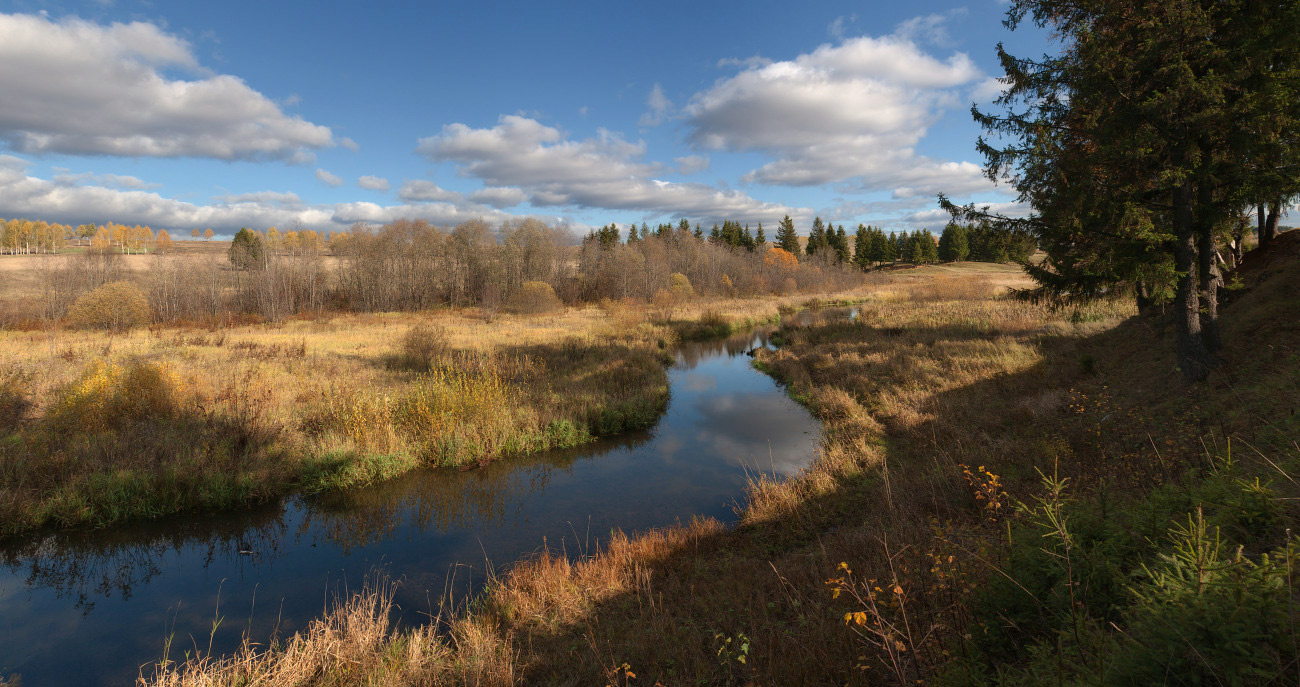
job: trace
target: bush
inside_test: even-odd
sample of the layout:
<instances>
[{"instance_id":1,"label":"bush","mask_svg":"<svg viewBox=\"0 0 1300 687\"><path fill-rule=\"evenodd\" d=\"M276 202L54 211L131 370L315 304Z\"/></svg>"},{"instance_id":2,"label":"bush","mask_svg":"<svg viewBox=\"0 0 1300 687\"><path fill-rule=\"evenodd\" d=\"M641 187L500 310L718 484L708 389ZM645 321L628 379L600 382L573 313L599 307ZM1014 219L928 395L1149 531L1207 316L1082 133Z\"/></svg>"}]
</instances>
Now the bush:
<instances>
[{"instance_id":1,"label":"bush","mask_svg":"<svg viewBox=\"0 0 1300 687\"><path fill-rule=\"evenodd\" d=\"M179 414L185 401L186 386L178 374L168 364L133 363L126 367L97 361L89 366L77 380L59 390L49 412L49 419L54 426L68 430L83 429L94 431L117 430L142 422L173 418Z\"/></svg>"},{"instance_id":2,"label":"bush","mask_svg":"<svg viewBox=\"0 0 1300 687\"><path fill-rule=\"evenodd\" d=\"M669 290L674 300L679 303L685 302L694 298L695 294L693 287L688 277L681 273L672 273L669 278Z\"/></svg>"},{"instance_id":3,"label":"bush","mask_svg":"<svg viewBox=\"0 0 1300 687\"><path fill-rule=\"evenodd\" d=\"M445 328L421 324L410 328L403 337L401 349L391 362L389 366L421 371L427 371L433 368L448 355L449 349Z\"/></svg>"},{"instance_id":4,"label":"bush","mask_svg":"<svg viewBox=\"0 0 1300 687\"><path fill-rule=\"evenodd\" d=\"M510 311L521 314L538 314L550 312L560 309L562 305L553 288L548 283L537 281L525 281L511 297L509 303Z\"/></svg>"},{"instance_id":5,"label":"bush","mask_svg":"<svg viewBox=\"0 0 1300 687\"><path fill-rule=\"evenodd\" d=\"M0 372L0 433L17 428L18 424L22 421L31 405L31 401L28 397L30 382L30 375L22 372L14 371Z\"/></svg>"},{"instance_id":6,"label":"bush","mask_svg":"<svg viewBox=\"0 0 1300 687\"><path fill-rule=\"evenodd\" d=\"M148 302L142 290L131 282L119 281L104 285L84 294L75 301L68 314L69 323L74 327L107 329L115 331L124 331L147 321L150 313Z\"/></svg>"}]
</instances>

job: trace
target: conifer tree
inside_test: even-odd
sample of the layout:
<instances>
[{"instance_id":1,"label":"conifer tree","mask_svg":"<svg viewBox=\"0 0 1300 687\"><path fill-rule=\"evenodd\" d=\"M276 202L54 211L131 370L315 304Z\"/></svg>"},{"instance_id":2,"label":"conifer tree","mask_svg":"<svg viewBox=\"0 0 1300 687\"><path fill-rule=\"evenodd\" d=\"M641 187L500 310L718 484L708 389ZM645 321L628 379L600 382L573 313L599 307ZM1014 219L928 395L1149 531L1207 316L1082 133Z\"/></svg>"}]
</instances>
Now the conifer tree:
<instances>
[{"instance_id":1,"label":"conifer tree","mask_svg":"<svg viewBox=\"0 0 1300 687\"><path fill-rule=\"evenodd\" d=\"M964 261L970 253L967 235L965 228L955 222L950 222L944 229L940 237L938 249L938 259L945 262L957 262Z\"/></svg>"},{"instance_id":2,"label":"conifer tree","mask_svg":"<svg viewBox=\"0 0 1300 687\"><path fill-rule=\"evenodd\" d=\"M848 240L846 232L843 225L838 225L835 235L835 248L838 258L841 263L845 263L850 262L852 258L848 244Z\"/></svg>"},{"instance_id":3,"label":"conifer tree","mask_svg":"<svg viewBox=\"0 0 1300 687\"><path fill-rule=\"evenodd\" d=\"M826 245L826 232L824 223L820 217L815 217L810 233L805 251L808 256L813 256L815 253Z\"/></svg>"},{"instance_id":4,"label":"conifer tree","mask_svg":"<svg viewBox=\"0 0 1300 687\"><path fill-rule=\"evenodd\" d=\"M786 214L780 223L775 237L778 246L792 255L797 256L802 252L794 224L790 217Z\"/></svg>"},{"instance_id":5,"label":"conifer tree","mask_svg":"<svg viewBox=\"0 0 1300 687\"><path fill-rule=\"evenodd\" d=\"M762 249L767 242L762 225L761 220L757 226L754 238L754 244L757 249Z\"/></svg>"},{"instance_id":6,"label":"conifer tree","mask_svg":"<svg viewBox=\"0 0 1300 687\"><path fill-rule=\"evenodd\" d=\"M871 260L870 255L872 244L870 232L866 226L860 223L855 236L853 255L853 262L861 269L866 270L870 265Z\"/></svg>"}]
</instances>

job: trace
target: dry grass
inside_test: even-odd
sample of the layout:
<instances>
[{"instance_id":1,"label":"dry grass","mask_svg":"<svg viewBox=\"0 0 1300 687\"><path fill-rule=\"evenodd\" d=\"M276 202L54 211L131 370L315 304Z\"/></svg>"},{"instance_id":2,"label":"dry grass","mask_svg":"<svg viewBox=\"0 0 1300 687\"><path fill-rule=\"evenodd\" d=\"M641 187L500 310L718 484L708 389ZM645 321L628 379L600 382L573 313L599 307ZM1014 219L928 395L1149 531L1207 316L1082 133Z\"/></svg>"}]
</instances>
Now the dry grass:
<instances>
[{"instance_id":1,"label":"dry grass","mask_svg":"<svg viewBox=\"0 0 1300 687\"><path fill-rule=\"evenodd\" d=\"M1128 305L1103 304L1080 313L1055 313L995 296L1016 282L995 270L980 271L991 285L947 279L922 283L947 268L900 271L863 294L858 321L784 330L782 349L761 355L758 363L788 384L791 395L808 405L826 423L825 441L817 462L793 480L755 482L740 526L730 531L706 520L631 537L616 536L592 557L544 554L491 584L470 611L456 615L436 637L421 629L398 631L375 654L394 655L421 641L442 667L422 674L393 671L384 684L913 684L931 681L970 635L989 631L969 624L971 595L997 578L1012 501L1040 493L1038 470L1066 476L1079 495L1106 489L1104 503L1120 504L1204 461L1205 448L1226 434L1266 448L1300 431L1290 410L1300 398L1293 351L1297 305L1289 296L1300 277L1295 267L1239 298L1224 311L1225 331L1241 342L1264 336L1275 346L1263 355L1237 353L1210 386L1187 389L1179 384L1168 333L1158 321L1124 320L1132 314ZM329 661L319 669L325 684L366 684L345 674L347 662ZM183 684L243 684L198 666ZM278 654L246 654L232 660L274 665Z\"/></svg>"},{"instance_id":2,"label":"dry grass","mask_svg":"<svg viewBox=\"0 0 1300 687\"><path fill-rule=\"evenodd\" d=\"M643 303L623 302L524 316L488 314L474 307L405 314L343 314L213 328L155 326L123 332L58 329L0 330L0 420L7 440L0 442L0 537L44 525L101 525L133 518L159 517L184 510L221 508L296 492L343 488L388 478L422 465L461 465L581 443L595 436L648 426L656 420L667 400L666 351L703 314L731 329L774 318L778 307L798 302L795 298L772 301L729 299L681 304L671 322L654 321ZM185 398L174 413L152 417L118 415L111 427L55 407L89 376L104 381L106 398L130 395L131 378L102 370L163 369Z\"/></svg>"},{"instance_id":3,"label":"dry grass","mask_svg":"<svg viewBox=\"0 0 1300 687\"><path fill-rule=\"evenodd\" d=\"M933 566L934 556L946 561L951 548L935 535L953 522L980 521L958 463L977 452L992 459L1006 446L979 433L1041 383L1040 370L1053 355L1111 327L1129 312L1123 307L1101 308L1088 324L988 295L1014 282L997 268L982 271L992 286L945 279L930 285L923 281L947 270L930 268L892 274L846 300L862 301L856 322L787 329L781 350L760 355L759 364L789 384L790 393L813 409L827 427L819 460L795 479L756 481L737 530L707 520L631 537L615 536L602 551L579 560L551 553L516 566L506 578L492 583L469 613L456 620L490 629L490 639L453 644L448 664L490 663L496 668L469 681L447 673L435 681L459 684L817 684L876 682L897 671L877 659L885 654L843 624L847 599L834 599L826 583L845 561L858 576L890 580L918 600L894 607L892 618L934 627L960 599L962 587L940 581L967 574L967 562ZM899 670L909 680L938 652L955 628L931 633ZM711 305L692 309L696 318L712 307L722 316L764 318L802 301L793 298L758 304L744 312ZM953 395L1017 379L985 403ZM1057 401L1049 397L1036 406L1049 415Z\"/></svg>"}]
</instances>

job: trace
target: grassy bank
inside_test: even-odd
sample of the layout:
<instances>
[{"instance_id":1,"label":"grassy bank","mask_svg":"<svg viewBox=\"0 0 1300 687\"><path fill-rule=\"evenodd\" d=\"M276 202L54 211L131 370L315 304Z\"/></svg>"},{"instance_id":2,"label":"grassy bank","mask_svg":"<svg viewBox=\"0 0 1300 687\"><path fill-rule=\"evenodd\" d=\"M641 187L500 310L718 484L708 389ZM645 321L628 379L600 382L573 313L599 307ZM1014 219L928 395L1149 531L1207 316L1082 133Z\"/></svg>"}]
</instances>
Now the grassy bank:
<instances>
[{"instance_id":1,"label":"grassy bank","mask_svg":"<svg viewBox=\"0 0 1300 687\"><path fill-rule=\"evenodd\" d=\"M1267 341L1263 348L1242 346L1211 383L1191 388L1178 381L1167 322L1133 319L1126 303L1055 313L997 297L1005 276L915 274L879 285L855 322L787 329L782 349L759 360L825 422L826 438L818 461L794 480L755 483L737 529L706 520L631 538L615 535L600 554L578 560L546 554L516 566L466 611L443 618L443 633L389 628L381 594L349 601L284 646L169 666L150 684L289 684L306 673L318 684L990 684L1264 684L1295 673L1290 535L1297 492L1296 362L1298 270L1292 264L1244 279L1222 315L1230 342ZM332 657L348 645L348 661Z\"/></svg>"},{"instance_id":2,"label":"grassy bank","mask_svg":"<svg viewBox=\"0 0 1300 687\"><path fill-rule=\"evenodd\" d=\"M339 315L210 329L155 327L119 334L58 329L0 334L0 538L44 526L96 526L193 510L226 508L292 493L348 488L392 477L419 466L465 467L489 460L584 443L592 438L653 425L666 405L669 391L665 369L683 332L697 337L775 319L777 309L798 302L793 298L770 301L714 298L655 312L634 303L612 303L537 316L515 316L456 308L416 314Z\"/></svg>"}]
</instances>

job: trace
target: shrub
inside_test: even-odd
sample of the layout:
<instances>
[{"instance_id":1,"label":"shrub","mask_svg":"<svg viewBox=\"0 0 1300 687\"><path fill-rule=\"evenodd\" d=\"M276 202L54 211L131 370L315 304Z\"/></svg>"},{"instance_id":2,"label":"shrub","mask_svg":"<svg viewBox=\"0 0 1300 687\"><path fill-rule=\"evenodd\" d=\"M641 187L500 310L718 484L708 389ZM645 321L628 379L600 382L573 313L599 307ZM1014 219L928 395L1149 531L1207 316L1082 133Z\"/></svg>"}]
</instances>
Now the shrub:
<instances>
[{"instance_id":1,"label":"shrub","mask_svg":"<svg viewBox=\"0 0 1300 687\"><path fill-rule=\"evenodd\" d=\"M14 371L0 372L0 433L17 427L32 404L28 396L30 384L30 374Z\"/></svg>"},{"instance_id":2,"label":"shrub","mask_svg":"<svg viewBox=\"0 0 1300 687\"><path fill-rule=\"evenodd\" d=\"M447 356L449 349L446 332L444 328L421 324L410 328L403 337L400 351L389 365L419 371L429 371Z\"/></svg>"},{"instance_id":3,"label":"shrub","mask_svg":"<svg viewBox=\"0 0 1300 687\"><path fill-rule=\"evenodd\" d=\"M150 310L145 294L134 284L124 280L103 285L84 294L75 301L68 315L69 323L75 327L108 329L115 331L125 331L148 320Z\"/></svg>"},{"instance_id":4,"label":"shrub","mask_svg":"<svg viewBox=\"0 0 1300 687\"><path fill-rule=\"evenodd\" d=\"M124 367L97 361L88 366L77 380L59 390L47 416L54 426L66 429L113 430L146 421L172 418L179 414L186 398L186 384L170 365L136 362Z\"/></svg>"},{"instance_id":5,"label":"shrub","mask_svg":"<svg viewBox=\"0 0 1300 687\"><path fill-rule=\"evenodd\" d=\"M693 287L688 277L681 273L672 273L669 278L669 290L674 300L679 303L687 301L695 297L695 293Z\"/></svg>"},{"instance_id":6,"label":"shrub","mask_svg":"<svg viewBox=\"0 0 1300 687\"><path fill-rule=\"evenodd\" d=\"M509 309L513 312L521 314L540 314L557 310L563 306L553 289L548 283L537 281L525 281L512 295L509 302Z\"/></svg>"}]
</instances>

